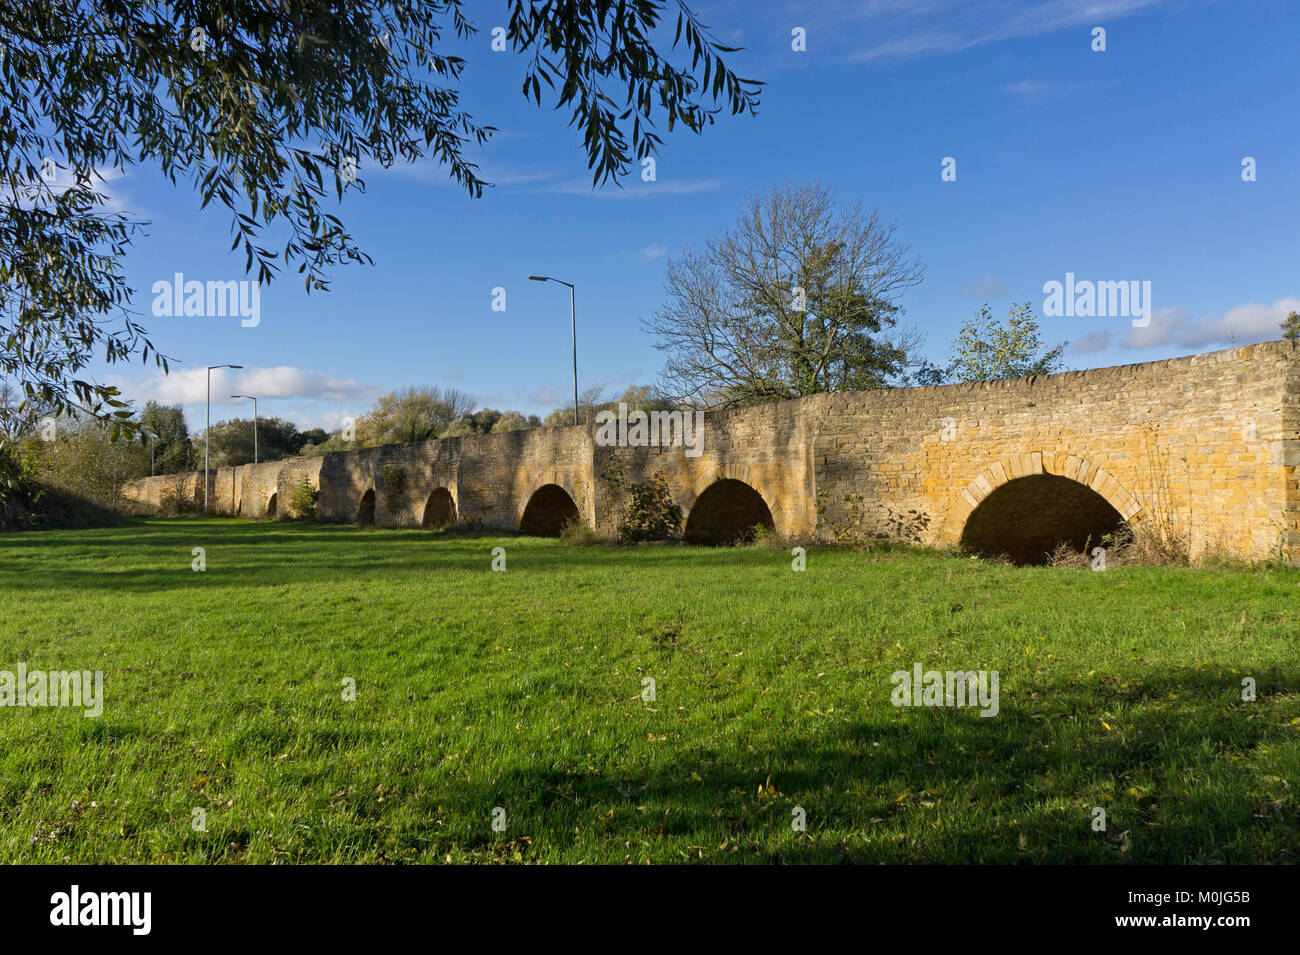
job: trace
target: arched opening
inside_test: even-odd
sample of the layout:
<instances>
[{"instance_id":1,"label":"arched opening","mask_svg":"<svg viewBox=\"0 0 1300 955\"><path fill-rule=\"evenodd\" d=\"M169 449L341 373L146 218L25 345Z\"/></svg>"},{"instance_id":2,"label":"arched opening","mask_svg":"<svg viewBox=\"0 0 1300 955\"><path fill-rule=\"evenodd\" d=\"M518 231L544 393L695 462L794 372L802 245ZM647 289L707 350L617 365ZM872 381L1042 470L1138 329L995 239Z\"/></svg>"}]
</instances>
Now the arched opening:
<instances>
[{"instance_id":1,"label":"arched opening","mask_svg":"<svg viewBox=\"0 0 1300 955\"><path fill-rule=\"evenodd\" d=\"M278 498L278 494L273 492L268 501L266 512L266 516L269 518L273 518L277 516Z\"/></svg>"},{"instance_id":2,"label":"arched opening","mask_svg":"<svg viewBox=\"0 0 1300 955\"><path fill-rule=\"evenodd\" d=\"M427 501L422 521L422 528L439 529L455 525L456 521L455 508L455 503L448 489L440 487L432 492Z\"/></svg>"},{"instance_id":3,"label":"arched opening","mask_svg":"<svg viewBox=\"0 0 1300 955\"><path fill-rule=\"evenodd\" d=\"M576 522L580 519L578 508L568 493L558 485L548 484L538 489L529 500L520 523L520 532L527 535L543 537L558 537L565 524Z\"/></svg>"},{"instance_id":4,"label":"arched opening","mask_svg":"<svg viewBox=\"0 0 1300 955\"><path fill-rule=\"evenodd\" d=\"M1114 533L1123 522L1122 516L1105 498L1084 484L1058 475L1036 474L1012 480L996 488L969 515L961 537L961 545L966 550L992 556L1005 556L1020 564L1042 564L1057 546L1063 543L1080 552L1097 545L1104 534Z\"/></svg>"},{"instance_id":5,"label":"arched opening","mask_svg":"<svg viewBox=\"0 0 1300 955\"><path fill-rule=\"evenodd\" d=\"M774 523L770 510L760 494L746 483L733 479L724 479L715 482L702 493L691 508L687 520L684 535L686 542L705 544L731 544L753 541L758 526L770 531L774 530Z\"/></svg>"},{"instance_id":6,"label":"arched opening","mask_svg":"<svg viewBox=\"0 0 1300 955\"><path fill-rule=\"evenodd\" d=\"M369 526L374 524L375 520L375 493L372 488L366 491L361 500L358 513L357 522L359 526Z\"/></svg>"}]
</instances>

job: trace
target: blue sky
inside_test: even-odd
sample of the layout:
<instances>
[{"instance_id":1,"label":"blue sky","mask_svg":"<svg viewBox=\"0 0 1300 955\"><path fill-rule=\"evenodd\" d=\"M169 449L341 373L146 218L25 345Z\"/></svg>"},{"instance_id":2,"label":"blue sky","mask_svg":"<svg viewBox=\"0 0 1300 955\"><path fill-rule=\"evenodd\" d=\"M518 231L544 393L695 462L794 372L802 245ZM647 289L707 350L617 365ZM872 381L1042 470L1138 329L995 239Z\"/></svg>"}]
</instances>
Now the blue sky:
<instances>
[{"instance_id":1,"label":"blue sky","mask_svg":"<svg viewBox=\"0 0 1300 955\"><path fill-rule=\"evenodd\" d=\"M620 188L592 189L579 134L561 113L523 101L521 61L490 49L491 27L505 24L504 5L474 0L466 6L480 32L468 51L463 101L478 119L502 131L474 156L496 188L472 201L436 165L360 170L367 192L348 196L337 211L375 264L339 269L330 292L308 294L292 272L262 290L259 325L243 328L238 318L170 318L151 315L152 285L179 272L197 281L244 279L242 254L231 252L228 217L142 168L108 182L114 204L152 221L125 264L145 326L161 351L177 360L169 377L134 363L97 369L132 398L184 403L192 428L203 424L204 365L244 364L243 373L213 373L213 421L249 413L230 392L258 394L261 413L332 428L394 387L433 384L469 391L481 406L545 413L572 395L567 289L526 281L535 272L576 282L580 385L602 384L611 393L655 379L663 360L639 324L662 303L665 259L733 224L747 197L781 183L816 180L898 222L898 236L926 266L924 283L904 295L904 322L926 334L928 356L942 363L957 329L987 299L1000 318L1014 300L1044 305L1043 284L1073 272L1079 279L1152 282L1151 327L1135 329L1127 318L1042 318L1049 341L1070 340L1066 367L1081 368L1149 360L1277 338L1280 317L1300 306L1297 211L1300 194L1299 56L1300 6L1287 0L1212 2L1144 0L883 0L855 3L700 2L693 8L722 41L746 47L729 62L743 75L766 81L758 117L723 117L702 135L669 134L652 184L634 175ZM956 159L957 181L940 180L944 156ZM1255 158L1257 181L1242 182L1242 157ZM1106 52L1091 50L1096 26L1106 29ZM806 31L806 51L791 50L792 30ZM491 309L497 287L506 289L506 311Z\"/></svg>"}]
</instances>

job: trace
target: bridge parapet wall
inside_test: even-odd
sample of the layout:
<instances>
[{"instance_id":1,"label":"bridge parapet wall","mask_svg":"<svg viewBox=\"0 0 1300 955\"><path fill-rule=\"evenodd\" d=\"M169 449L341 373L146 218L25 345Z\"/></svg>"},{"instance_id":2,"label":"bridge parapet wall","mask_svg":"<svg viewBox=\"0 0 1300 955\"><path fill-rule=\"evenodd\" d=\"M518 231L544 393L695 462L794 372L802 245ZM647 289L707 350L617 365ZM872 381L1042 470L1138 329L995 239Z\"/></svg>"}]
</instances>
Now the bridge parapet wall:
<instances>
[{"instance_id":1,"label":"bridge parapet wall","mask_svg":"<svg viewBox=\"0 0 1300 955\"><path fill-rule=\"evenodd\" d=\"M1161 361L995 382L824 395L704 415L703 449L697 457L682 447L607 447L597 444L595 425L468 436L300 458L214 472L211 493L217 511L261 518L273 493L283 516L297 481L305 476L320 487L319 518L330 521L356 522L364 493L374 491L374 520L381 524L419 527L432 492L447 488L460 525L517 530L530 497L542 486L555 483L570 495L584 520L607 534L617 527L622 504L599 477L614 465L631 481L662 473L687 518L703 491L721 478L742 481L761 494L782 537L807 537L817 530L820 505L827 521L847 520L854 505L877 530L912 511L924 544L958 543L971 515L998 489L1037 475L1057 475L1090 487L1126 519L1163 526L1187 537L1196 553L1214 549L1261 558L1285 546L1300 563L1300 350L1284 341ZM202 478L194 474L144 479L128 487L128 495L147 507L162 508L170 497L201 506Z\"/></svg>"}]
</instances>

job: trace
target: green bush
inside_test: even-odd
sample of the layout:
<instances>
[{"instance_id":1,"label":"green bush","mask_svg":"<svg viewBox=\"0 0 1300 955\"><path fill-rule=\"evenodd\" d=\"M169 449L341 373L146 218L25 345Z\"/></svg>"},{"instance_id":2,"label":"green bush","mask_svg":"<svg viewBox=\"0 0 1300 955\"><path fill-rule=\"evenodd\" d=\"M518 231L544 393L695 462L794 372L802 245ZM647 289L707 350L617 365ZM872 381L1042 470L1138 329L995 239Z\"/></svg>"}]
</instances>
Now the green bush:
<instances>
[{"instance_id":1,"label":"green bush","mask_svg":"<svg viewBox=\"0 0 1300 955\"><path fill-rule=\"evenodd\" d=\"M309 478L303 475L295 488L290 501L290 513L293 518L299 520L314 520L317 514L317 509L319 498L319 489L313 486Z\"/></svg>"},{"instance_id":2,"label":"green bush","mask_svg":"<svg viewBox=\"0 0 1300 955\"><path fill-rule=\"evenodd\" d=\"M626 480L619 465L614 464L600 475L612 493L622 493L626 499L618 529L619 540L623 543L670 540L681 536L682 529L682 510L673 500L666 480L661 472L657 472L646 481L632 482Z\"/></svg>"},{"instance_id":3,"label":"green bush","mask_svg":"<svg viewBox=\"0 0 1300 955\"><path fill-rule=\"evenodd\" d=\"M26 526L33 523L33 510L42 493L35 480L36 465L31 455L23 453L22 449L0 441L0 528Z\"/></svg>"},{"instance_id":4,"label":"green bush","mask_svg":"<svg viewBox=\"0 0 1300 955\"><path fill-rule=\"evenodd\" d=\"M561 528L560 539L563 544L570 545L583 545L599 543L601 539L600 535L580 518L565 523Z\"/></svg>"}]
</instances>

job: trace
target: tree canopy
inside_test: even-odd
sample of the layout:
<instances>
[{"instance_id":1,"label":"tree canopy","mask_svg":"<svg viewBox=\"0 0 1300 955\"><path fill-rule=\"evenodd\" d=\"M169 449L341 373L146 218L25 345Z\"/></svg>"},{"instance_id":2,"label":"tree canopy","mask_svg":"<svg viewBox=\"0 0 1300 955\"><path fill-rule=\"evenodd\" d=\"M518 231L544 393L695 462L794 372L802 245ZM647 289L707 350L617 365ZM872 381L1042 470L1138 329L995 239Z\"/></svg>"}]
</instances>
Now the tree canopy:
<instances>
[{"instance_id":1,"label":"tree canopy","mask_svg":"<svg viewBox=\"0 0 1300 955\"><path fill-rule=\"evenodd\" d=\"M271 4L250 0L0 0L0 249L0 375L15 379L27 399L63 413L75 406L130 430L137 425L118 390L85 372L96 355L111 363L135 357L168 366L135 318L121 261L142 224L104 207L103 179L139 164L157 167L173 184L186 180L204 206L214 202L229 212L233 242L248 272L264 284L281 269L297 268L308 291L326 288L336 265L370 260L326 202L363 189L366 170L430 158L474 197L487 185L467 152L495 132L466 111L460 96L467 61L447 51L451 40L477 34L461 0L299 0ZM504 42L522 61L522 94L566 111L582 138L594 184L617 181L639 160L660 151L661 126L701 132L721 112L754 112L760 84L735 75L722 58L734 50L717 42L681 0L586 0L566 3L507 0ZM674 9L677 29L670 47L655 38Z\"/></svg>"},{"instance_id":2,"label":"tree canopy","mask_svg":"<svg viewBox=\"0 0 1300 955\"><path fill-rule=\"evenodd\" d=\"M816 183L781 187L751 199L734 228L669 260L666 272L666 303L643 325L667 356L659 387L671 400L720 407L797 397L827 391L875 388L901 373L909 362L910 339L896 332L900 294L919 283L924 272L896 239L896 226L858 205L839 209L829 188Z\"/></svg>"},{"instance_id":3,"label":"tree canopy","mask_svg":"<svg viewBox=\"0 0 1300 955\"><path fill-rule=\"evenodd\" d=\"M440 436L454 422L468 415L474 408L475 400L472 396L456 389L443 389L437 386L422 386L402 389L380 397L373 409L358 418L356 424L357 438L363 446L377 446L383 444L417 442Z\"/></svg>"},{"instance_id":4,"label":"tree canopy","mask_svg":"<svg viewBox=\"0 0 1300 955\"><path fill-rule=\"evenodd\" d=\"M945 376L956 382L982 381L1048 374L1062 369L1062 358L1067 341L1048 349L1044 344L1032 304L1028 302L1011 306L1005 323L994 321L989 304L985 302L974 317L963 325L952 347L952 360Z\"/></svg>"}]
</instances>

